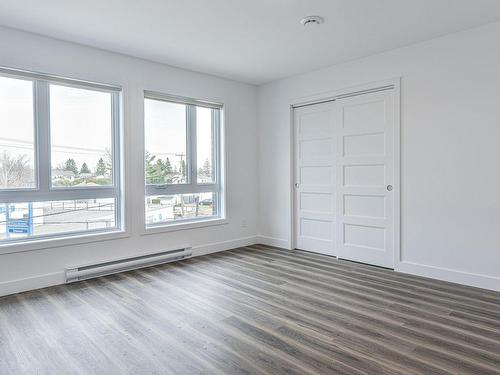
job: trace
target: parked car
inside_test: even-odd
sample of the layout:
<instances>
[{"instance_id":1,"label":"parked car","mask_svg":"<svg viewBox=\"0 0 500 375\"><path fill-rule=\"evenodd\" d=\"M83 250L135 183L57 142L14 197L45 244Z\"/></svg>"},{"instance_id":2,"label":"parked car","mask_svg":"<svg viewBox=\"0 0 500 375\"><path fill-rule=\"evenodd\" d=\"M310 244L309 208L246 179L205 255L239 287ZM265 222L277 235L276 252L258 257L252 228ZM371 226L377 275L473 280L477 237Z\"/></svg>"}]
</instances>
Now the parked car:
<instances>
[{"instance_id":1,"label":"parked car","mask_svg":"<svg viewBox=\"0 0 500 375\"><path fill-rule=\"evenodd\" d=\"M199 205L202 206L209 206L213 205L213 200L210 198L206 199L205 199L199 202Z\"/></svg>"}]
</instances>

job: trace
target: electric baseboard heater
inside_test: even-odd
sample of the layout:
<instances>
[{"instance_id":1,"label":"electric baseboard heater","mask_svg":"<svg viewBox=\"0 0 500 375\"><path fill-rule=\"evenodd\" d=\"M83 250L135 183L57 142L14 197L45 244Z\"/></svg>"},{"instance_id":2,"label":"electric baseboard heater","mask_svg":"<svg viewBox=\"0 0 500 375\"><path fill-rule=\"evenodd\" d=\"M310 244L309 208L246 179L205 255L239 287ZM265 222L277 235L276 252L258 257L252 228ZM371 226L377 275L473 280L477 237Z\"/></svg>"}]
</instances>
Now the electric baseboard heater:
<instances>
[{"instance_id":1,"label":"electric baseboard heater","mask_svg":"<svg viewBox=\"0 0 500 375\"><path fill-rule=\"evenodd\" d=\"M70 268L65 269L66 283L74 282L122 272L171 262L187 258L192 256L192 248L184 248L186 249L181 249L157 253L134 257L121 259L100 263Z\"/></svg>"}]
</instances>

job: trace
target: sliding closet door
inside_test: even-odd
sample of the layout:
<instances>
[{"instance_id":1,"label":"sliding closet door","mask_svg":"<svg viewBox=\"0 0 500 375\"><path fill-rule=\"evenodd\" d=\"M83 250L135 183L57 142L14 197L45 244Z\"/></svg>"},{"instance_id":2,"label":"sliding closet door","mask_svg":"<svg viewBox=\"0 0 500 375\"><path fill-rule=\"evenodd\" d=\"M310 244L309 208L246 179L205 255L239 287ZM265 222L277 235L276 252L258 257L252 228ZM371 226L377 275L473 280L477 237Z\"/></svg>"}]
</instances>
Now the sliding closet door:
<instances>
[{"instance_id":1,"label":"sliding closet door","mask_svg":"<svg viewBox=\"0 0 500 375\"><path fill-rule=\"evenodd\" d=\"M335 256L335 202L336 160L335 119L334 102L326 103L298 108L294 109L295 167L295 246L300 249L322 253Z\"/></svg>"},{"instance_id":2,"label":"sliding closet door","mask_svg":"<svg viewBox=\"0 0 500 375\"><path fill-rule=\"evenodd\" d=\"M336 199L337 205L337 251L338 257L380 266L393 268L394 238L394 198L398 187L394 178L395 167L394 160L394 94L392 90L360 95L336 100L335 117L338 124L337 148L337 173L338 179Z\"/></svg>"}]
</instances>

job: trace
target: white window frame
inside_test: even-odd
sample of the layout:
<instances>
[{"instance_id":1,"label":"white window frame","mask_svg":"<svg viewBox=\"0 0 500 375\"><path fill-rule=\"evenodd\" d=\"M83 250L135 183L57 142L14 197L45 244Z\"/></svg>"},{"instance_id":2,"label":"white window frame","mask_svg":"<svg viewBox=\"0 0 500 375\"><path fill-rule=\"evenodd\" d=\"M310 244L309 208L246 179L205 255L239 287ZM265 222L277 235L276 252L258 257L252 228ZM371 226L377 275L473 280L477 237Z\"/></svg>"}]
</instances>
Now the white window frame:
<instances>
[{"instance_id":1,"label":"white window frame","mask_svg":"<svg viewBox=\"0 0 500 375\"><path fill-rule=\"evenodd\" d=\"M124 206L122 200L121 187L122 183L121 174L121 102L122 88L118 86L77 80L44 74L6 68L0 68L0 76L33 82L34 144L34 159L35 186L28 188L18 188L0 189L0 204L11 203L95 199L111 198L115 199L115 226L110 228L75 231L0 240L0 247L33 242L42 242L47 240L66 239L70 237L86 237L97 234L108 234L112 232L122 232L124 227ZM52 186L50 123L50 84L55 84L70 87L110 93L112 100L111 106L112 112L112 150L113 160L112 185L107 186L57 187Z\"/></svg>"},{"instance_id":2,"label":"white window frame","mask_svg":"<svg viewBox=\"0 0 500 375\"><path fill-rule=\"evenodd\" d=\"M146 212L144 208L144 228L147 233L166 230L188 229L210 225L226 223L225 217L224 180L223 137L223 105L224 104L171 95L145 90L143 103L146 99L186 105L186 156L187 184L146 184L145 171L143 170L145 198L157 195L192 194L210 192L214 194L214 216L171 220L147 225ZM196 117L196 107L203 107L212 109L213 153L213 183L198 183L197 146L196 128L197 124ZM143 166L146 151L144 143ZM144 133L147 125L144 121Z\"/></svg>"}]
</instances>

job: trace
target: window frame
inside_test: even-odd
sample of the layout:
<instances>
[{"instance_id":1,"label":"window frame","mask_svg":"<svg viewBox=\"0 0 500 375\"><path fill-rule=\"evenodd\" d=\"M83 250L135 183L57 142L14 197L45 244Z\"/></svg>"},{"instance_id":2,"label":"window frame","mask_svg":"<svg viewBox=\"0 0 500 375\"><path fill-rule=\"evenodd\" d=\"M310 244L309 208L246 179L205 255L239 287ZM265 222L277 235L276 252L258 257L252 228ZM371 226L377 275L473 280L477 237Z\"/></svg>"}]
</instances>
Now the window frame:
<instances>
[{"instance_id":1,"label":"window frame","mask_svg":"<svg viewBox=\"0 0 500 375\"><path fill-rule=\"evenodd\" d=\"M81 230L0 240L0 248L8 246L51 240L67 239L71 237L78 237L87 238L97 234L104 235L124 231L124 210L122 188L122 167L121 162L122 156L122 105L122 86L111 85L73 79L39 73L0 67L0 76L32 82L33 88L33 107L34 175L35 187L0 189L0 204L12 203L96 199L111 198L115 200L115 227L108 228ZM105 92L111 94L111 146L113 162L112 184L107 186L96 186L62 187L52 186L52 179L50 121L50 84L89 90Z\"/></svg>"},{"instance_id":2,"label":"window frame","mask_svg":"<svg viewBox=\"0 0 500 375\"><path fill-rule=\"evenodd\" d=\"M149 196L162 195L213 193L213 207L215 214L211 216L169 220L151 224L147 223L145 205L143 212L143 228L147 234L164 230L166 231L193 228L226 223L225 213L224 180L224 162L223 153L224 149L223 118L224 105L220 103L166 94L144 90L143 104L148 100L155 100L168 103L182 104L186 106L186 156L187 184L147 184L146 180L144 164L146 152L145 135L147 126L145 120L143 129L144 133L143 152L144 203ZM213 183L198 183L197 146L197 130L196 111L197 107L211 108L212 123Z\"/></svg>"}]
</instances>

